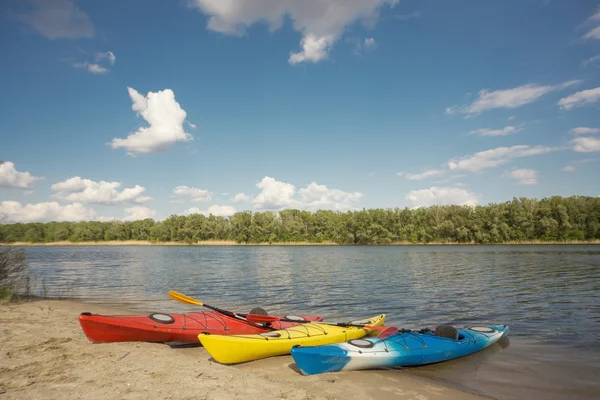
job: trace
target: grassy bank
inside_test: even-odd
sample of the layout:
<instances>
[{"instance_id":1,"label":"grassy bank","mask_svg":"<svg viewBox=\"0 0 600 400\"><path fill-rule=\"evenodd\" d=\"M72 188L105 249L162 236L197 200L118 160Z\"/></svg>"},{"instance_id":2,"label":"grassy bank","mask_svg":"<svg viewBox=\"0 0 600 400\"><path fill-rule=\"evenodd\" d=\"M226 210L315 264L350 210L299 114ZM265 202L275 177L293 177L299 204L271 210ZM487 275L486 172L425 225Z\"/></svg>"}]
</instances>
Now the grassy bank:
<instances>
[{"instance_id":1,"label":"grassy bank","mask_svg":"<svg viewBox=\"0 0 600 400\"><path fill-rule=\"evenodd\" d=\"M258 243L240 243L233 241L220 240L210 241L186 242L167 242L136 240L126 240L122 241L92 241L72 242L68 241L46 242L24 242L0 243L0 246L22 246L26 247L37 246L365 246L369 247L378 246L419 246L442 245L462 246L469 245L483 245L473 241L468 243L444 242L415 243L409 242L395 242L383 245L348 245L329 242L320 243L304 242ZM510 241L502 243L497 243L492 245L583 245L600 244L600 239L593 240L577 240L555 241L541 241L537 240L519 241Z\"/></svg>"}]
</instances>

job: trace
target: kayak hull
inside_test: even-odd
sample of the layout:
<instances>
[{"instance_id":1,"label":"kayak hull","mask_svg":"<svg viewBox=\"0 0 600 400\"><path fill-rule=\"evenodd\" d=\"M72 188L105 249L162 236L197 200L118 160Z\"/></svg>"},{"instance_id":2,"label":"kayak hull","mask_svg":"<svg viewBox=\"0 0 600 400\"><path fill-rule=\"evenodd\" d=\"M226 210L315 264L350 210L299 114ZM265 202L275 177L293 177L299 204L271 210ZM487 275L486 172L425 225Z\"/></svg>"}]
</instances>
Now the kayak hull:
<instances>
[{"instance_id":1,"label":"kayak hull","mask_svg":"<svg viewBox=\"0 0 600 400\"><path fill-rule=\"evenodd\" d=\"M372 332L373 328L338 326L315 322L276 331L259 334L227 336L206 334L199 335L199 340L215 361L224 364L233 364L261 359L269 357L289 354L291 349L295 346L310 345L322 345L342 342L362 337ZM365 325L382 326L385 319L385 313L359 322Z\"/></svg>"},{"instance_id":2,"label":"kayak hull","mask_svg":"<svg viewBox=\"0 0 600 400\"><path fill-rule=\"evenodd\" d=\"M423 333L417 332L400 332L383 339L374 338L318 347L300 347L291 349L291 353L298 368L305 375L310 375L331 372L370 369L415 366L436 363L466 356L482 350L495 343L508 333L509 325L494 325L482 327L470 327L457 329L459 335L458 340L434 335L433 329Z\"/></svg>"},{"instance_id":3,"label":"kayak hull","mask_svg":"<svg viewBox=\"0 0 600 400\"><path fill-rule=\"evenodd\" d=\"M213 311L178 314L167 314L155 313L147 315L102 315L87 313L79 314L79 322L84 333L89 340L96 343L137 341L146 342L172 342L199 343L198 334L207 333L224 335L245 334L256 334L271 331L268 327L258 324L252 324L242 319L235 318ZM277 321L271 324L272 328L279 329L286 328L298 325L298 323ZM308 320L322 321L322 317L317 316L300 316Z\"/></svg>"}]
</instances>

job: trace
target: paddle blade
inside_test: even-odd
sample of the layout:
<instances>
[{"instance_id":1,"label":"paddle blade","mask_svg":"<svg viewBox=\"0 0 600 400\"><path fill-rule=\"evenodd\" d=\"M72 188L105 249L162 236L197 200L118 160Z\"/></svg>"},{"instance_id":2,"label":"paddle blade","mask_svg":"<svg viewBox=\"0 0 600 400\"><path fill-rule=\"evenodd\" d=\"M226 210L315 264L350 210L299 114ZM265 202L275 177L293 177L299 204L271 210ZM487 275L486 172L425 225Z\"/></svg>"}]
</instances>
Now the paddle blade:
<instances>
[{"instance_id":1,"label":"paddle blade","mask_svg":"<svg viewBox=\"0 0 600 400\"><path fill-rule=\"evenodd\" d=\"M187 304L192 304L202 306L205 304L195 299L178 292L171 290L168 293L171 298L179 302Z\"/></svg>"},{"instance_id":2,"label":"paddle blade","mask_svg":"<svg viewBox=\"0 0 600 400\"><path fill-rule=\"evenodd\" d=\"M388 337L399 332L397 327L390 326L392 327L388 327L381 331L377 336L379 338L383 339Z\"/></svg>"}]
</instances>

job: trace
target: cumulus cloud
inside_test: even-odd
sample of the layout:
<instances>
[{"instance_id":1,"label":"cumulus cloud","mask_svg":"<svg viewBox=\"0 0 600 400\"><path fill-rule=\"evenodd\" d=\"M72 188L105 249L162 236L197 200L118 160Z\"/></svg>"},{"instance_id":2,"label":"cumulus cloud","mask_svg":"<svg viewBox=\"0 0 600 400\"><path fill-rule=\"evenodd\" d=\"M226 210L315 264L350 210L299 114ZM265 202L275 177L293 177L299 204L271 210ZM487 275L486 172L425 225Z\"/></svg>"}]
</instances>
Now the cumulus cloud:
<instances>
[{"instance_id":1,"label":"cumulus cloud","mask_svg":"<svg viewBox=\"0 0 600 400\"><path fill-rule=\"evenodd\" d=\"M580 135L595 134L600 133L600 129L598 128L581 127L578 127L571 129L569 133L575 135Z\"/></svg>"},{"instance_id":2,"label":"cumulus cloud","mask_svg":"<svg viewBox=\"0 0 600 400\"><path fill-rule=\"evenodd\" d=\"M516 181L517 184L522 185L533 185L537 184L537 171L529 169L514 169L508 173L508 176Z\"/></svg>"},{"instance_id":3,"label":"cumulus cloud","mask_svg":"<svg viewBox=\"0 0 600 400\"><path fill-rule=\"evenodd\" d=\"M202 210L196 207L190 208L183 213L186 215L198 214L202 214L206 216L210 216L210 215L226 217L230 216L236 213L236 209L231 206L226 206L212 205L206 210Z\"/></svg>"},{"instance_id":4,"label":"cumulus cloud","mask_svg":"<svg viewBox=\"0 0 600 400\"><path fill-rule=\"evenodd\" d=\"M343 211L350 210L355 208L354 204L360 200L363 196L362 193L355 192L351 193L336 189L330 189L323 185L319 185L314 182L312 182L305 188L300 189L299 193L300 201L300 208L311 211L316 211L320 209L331 209L339 211Z\"/></svg>"},{"instance_id":5,"label":"cumulus cloud","mask_svg":"<svg viewBox=\"0 0 600 400\"><path fill-rule=\"evenodd\" d=\"M149 92L145 97L134 89L129 87L128 91L133 103L132 109L148 123L150 127L142 127L124 139L115 137L110 144L114 149L121 148L127 149L130 156L139 153L164 153L177 141L185 142L193 140L193 136L185 132L183 125L187 115L175 99L174 93L170 88L157 92Z\"/></svg>"},{"instance_id":6,"label":"cumulus cloud","mask_svg":"<svg viewBox=\"0 0 600 400\"><path fill-rule=\"evenodd\" d=\"M561 90L582 82L578 80L574 80L555 85L549 85L543 86L535 84L528 84L510 89L491 91L484 89L479 91L479 96L472 104L459 107L448 107L445 114L452 114L456 112L460 112L469 116L477 114L489 110L500 108L514 109L533 102L545 95L551 92Z\"/></svg>"},{"instance_id":7,"label":"cumulus cloud","mask_svg":"<svg viewBox=\"0 0 600 400\"><path fill-rule=\"evenodd\" d=\"M146 219L150 218L152 219L156 216L156 212L146 207L136 206L125 209L125 217L121 220L126 221L133 221Z\"/></svg>"},{"instance_id":8,"label":"cumulus cloud","mask_svg":"<svg viewBox=\"0 0 600 400\"><path fill-rule=\"evenodd\" d=\"M577 169L575 167L571 165L568 165L564 167L561 170L561 171L566 172L573 172Z\"/></svg>"},{"instance_id":9,"label":"cumulus cloud","mask_svg":"<svg viewBox=\"0 0 600 400\"><path fill-rule=\"evenodd\" d=\"M94 36L94 28L88 16L77 7L74 0L30 0L34 5L34 9L27 13L19 15L19 19L31 26L48 39L67 38L90 37Z\"/></svg>"},{"instance_id":10,"label":"cumulus cloud","mask_svg":"<svg viewBox=\"0 0 600 400\"><path fill-rule=\"evenodd\" d=\"M261 191L253 200L254 206L259 209L275 209L294 208L312 211L320 209L330 209L344 211L355 209L355 203L359 201L363 195L357 192L351 193L336 189L331 189L313 182L305 188L301 188L297 193L295 186L289 183L278 181L273 178L267 176L256 185Z\"/></svg>"},{"instance_id":11,"label":"cumulus cloud","mask_svg":"<svg viewBox=\"0 0 600 400\"><path fill-rule=\"evenodd\" d=\"M212 200L212 194L210 191L186 186L178 186L173 189L174 196L181 198L188 198L192 201L197 202L204 202Z\"/></svg>"},{"instance_id":12,"label":"cumulus cloud","mask_svg":"<svg viewBox=\"0 0 600 400\"><path fill-rule=\"evenodd\" d=\"M486 128L469 131L468 133L473 135L486 136L505 136L522 130L523 129L513 126L507 126L502 129L488 129Z\"/></svg>"},{"instance_id":13,"label":"cumulus cloud","mask_svg":"<svg viewBox=\"0 0 600 400\"><path fill-rule=\"evenodd\" d=\"M235 203L242 202L246 202L250 200L250 197L248 196L244 193L238 193L233 197L232 201Z\"/></svg>"},{"instance_id":14,"label":"cumulus cloud","mask_svg":"<svg viewBox=\"0 0 600 400\"><path fill-rule=\"evenodd\" d=\"M561 109L570 110L579 107L597 102L600 98L600 87L597 88L580 91L559 100L558 105Z\"/></svg>"},{"instance_id":15,"label":"cumulus cloud","mask_svg":"<svg viewBox=\"0 0 600 400\"><path fill-rule=\"evenodd\" d=\"M432 177L438 176L443 174L447 171L443 170L437 170L429 169L420 174L398 173L399 176L403 175L407 178L405 179L414 180L421 180Z\"/></svg>"},{"instance_id":16,"label":"cumulus cloud","mask_svg":"<svg viewBox=\"0 0 600 400\"><path fill-rule=\"evenodd\" d=\"M271 177L266 176L256 185L261 191L259 195L253 200L255 206L260 209L282 208L289 207L296 202L294 199L296 192L295 186L289 183L278 181Z\"/></svg>"},{"instance_id":17,"label":"cumulus cloud","mask_svg":"<svg viewBox=\"0 0 600 400\"><path fill-rule=\"evenodd\" d=\"M0 187L11 188L30 189L35 181L39 180L44 178L34 176L27 172L20 172L15 169L14 163L8 161L0 164Z\"/></svg>"},{"instance_id":18,"label":"cumulus cloud","mask_svg":"<svg viewBox=\"0 0 600 400\"><path fill-rule=\"evenodd\" d=\"M600 139L593 137L577 137L570 142L573 146L573 150L577 152L582 152L586 153L591 152L596 152L600 151Z\"/></svg>"},{"instance_id":19,"label":"cumulus cloud","mask_svg":"<svg viewBox=\"0 0 600 400\"><path fill-rule=\"evenodd\" d=\"M478 201L477 197L472 193L464 189L449 187L432 187L428 189L414 190L408 193L406 197L410 201L413 208L426 207L437 205L468 205L473 206L477 205Z\"/></svg>"},{"instance_id":20,"label":"cumulus cloud","mask_svg":"<svg viewBox=\"0 0 600 400\"><path fill-rule=\"evenodd\" d=\"M454 159L448 162L448 167L452 170L457 170L478 171L484 169L498 166L507 162L512 159L525 157L548 153L554 151L559 150L559 148L539 145L534 146L524 145L519 145L510 147L500 147L480 152L460 158Z\"/></svg>"},{"instance_id":21,"label":"cumulus cloud","mask_svg":"<svg viewBox=\"0 0 600 400\"><path fill-rule=\"evenodd\" d=\"M226 34L243 35L247 27L259 22L263 22L267 24L271 33L281 27L286 16L291 19L293 29L302 34L301 46L302 50L298 52L291 52L287 62L294 64L305 62L316 62L326 59L329 51L338 38L342 35L345 28L356 21L367 21L372 22L377 19L380 8L385 5L395 6L399 0L308 0L304 1L292 0L190 0L198 9L209 16L208 29Z\"/></svg>"},{"instance_id":22,"label":"cumulus cloud","mask_svg":"<svg viewBox=\"0 0 600 400\"><path fill-rule=\"evenodd\" d=\"M52 189L56 192L55 196L60 199L68 201L95 204L114 205L126 203L137 204L149 201L152 198L143 195L146 189L138 185L132 188L126 188L120 191L121 182L110 182L102 181L98 182L87 179L83 179L77 176L52 185Z\"/></svg>"},{"instance_id":23,"label":"cumulus cloud","mask_svg":"<svg viewBox=\"0 0 600 400\"><path fill-rule=\"evenodd\" d=\"M0 204L0 214L4 214L8 221L21 222L36 222L59 221L74 221L72 222L97 219L95 210L86 208L80 202L62 206L57 202L48 202L22 205L16 201L2 201Z\"/></svg>"},{"instance_id":24,"label":"cumulus cloud","mask_svg":"<svg viewBox=\"0 0 600 400\"><path fill-rule=\"evenodd\" d=\"M312 35L304 36L301 41L302 51L295 53L291 52L288 61L291 65L296 64L306 61L310 61L314 63L318 62L327 58L329 50L333 43L334 37L330 35L321 37L319 37Z\"/></svg>"}]
</instances>

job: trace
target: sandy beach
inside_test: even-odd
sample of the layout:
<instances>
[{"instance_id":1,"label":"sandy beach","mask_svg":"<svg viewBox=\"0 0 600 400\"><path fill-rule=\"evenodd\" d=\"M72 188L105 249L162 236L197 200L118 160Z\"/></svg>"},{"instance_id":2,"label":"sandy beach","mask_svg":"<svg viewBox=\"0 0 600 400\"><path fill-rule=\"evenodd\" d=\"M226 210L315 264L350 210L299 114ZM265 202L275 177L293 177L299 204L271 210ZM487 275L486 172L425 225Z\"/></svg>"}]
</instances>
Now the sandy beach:
<instances>
[{"instance_id":1,"label":"sandy beach","mask_svg":"<svg viewBox=\"0 0 600 400\"><path fill-rule=\"evenodd\" d=\"M330 399L404 399L425 400L480 399L484 397L442 386L437 383L409 375L404 371L360 371L304 376L294 369L295 365L291 356L278 357L232 366L221 365L211 360L209 354L201 347L175 348L165 344L143 343L136 342L97 344L91 343L82 332L77 317L82 312L109 314L140 314L99 305L65 300L43 300L21 303L0 304L0 399L145 399L149 398L170 399Z\"/></svg>"}]
</instances>

